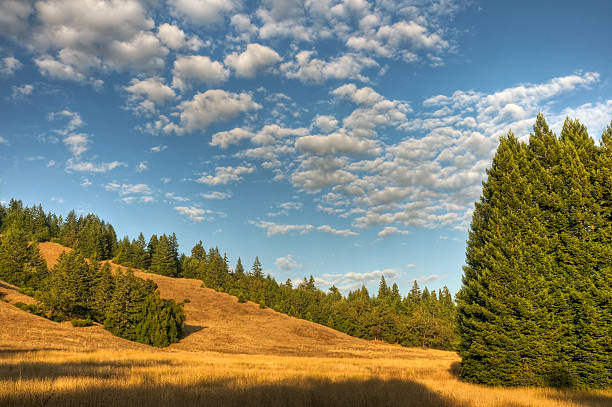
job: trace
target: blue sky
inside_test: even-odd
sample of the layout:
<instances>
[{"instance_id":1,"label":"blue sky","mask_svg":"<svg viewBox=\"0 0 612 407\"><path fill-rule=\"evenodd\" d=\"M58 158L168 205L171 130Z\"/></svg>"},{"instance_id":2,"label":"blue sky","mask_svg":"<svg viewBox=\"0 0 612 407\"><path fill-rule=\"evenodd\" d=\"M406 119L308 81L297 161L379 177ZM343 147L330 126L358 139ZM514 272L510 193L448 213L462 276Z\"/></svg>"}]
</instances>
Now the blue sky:
<instances>
[{"instance_id":1,"label":"blue sky","mask_svg":"<svg viewBox=\"0 0 612 407\"><path fill-rule=\"evenodd\" d=\"M581 118L596 139L612 118L612 53L610 48L612 7L605 1L570 2L556 1L523 2L344 0L279 1L157 0L1 0L0 11L0 200L17 198L61 214L73 208L82 214L93 212L113 224L121 237L176 232L183 251L188 252L198 240L227 252L233 265L239 255L248 266L258 254L265 269L280 281L314 275L322 289L334 284L346 291L364 284L374 290L382 273L405 293L415 279L433 289L447 285L453 293L459 289L471 211L499 137L511 129L520 137L527 136L540 110L557 132L566 116Z\"/></svg>"}]
</instances>

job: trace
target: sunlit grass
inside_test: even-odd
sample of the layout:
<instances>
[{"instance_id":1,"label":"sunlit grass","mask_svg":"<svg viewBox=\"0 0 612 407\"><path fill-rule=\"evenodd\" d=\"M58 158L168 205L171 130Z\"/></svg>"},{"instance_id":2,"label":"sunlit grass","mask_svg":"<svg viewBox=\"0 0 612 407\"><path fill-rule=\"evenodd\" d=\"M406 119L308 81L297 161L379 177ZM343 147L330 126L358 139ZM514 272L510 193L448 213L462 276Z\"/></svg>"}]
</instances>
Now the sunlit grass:
<instances>
[{"instance_id":1,"label":"sunlit grass","mask_svg":"<svg viewBox=\"0 0 612 407\"><path fill-rule=\"evenodd\" d=\"M6 350L0 351L0 406L74 406L79 405L160 406L224 405L237 406L263 405L272 406L310 406L314 405L367 406L605 406L612 405L612 394L608 392L581 392L531 388L503 389L461 383L453 374L458 358L450 352L433 352L425 350L413 350L414 358L389 358L355 354L351 357L308 357L150 351L118 351L99 350L90 352L60 351L51 350L27 352Z\"/></svg>"}]
</instances>

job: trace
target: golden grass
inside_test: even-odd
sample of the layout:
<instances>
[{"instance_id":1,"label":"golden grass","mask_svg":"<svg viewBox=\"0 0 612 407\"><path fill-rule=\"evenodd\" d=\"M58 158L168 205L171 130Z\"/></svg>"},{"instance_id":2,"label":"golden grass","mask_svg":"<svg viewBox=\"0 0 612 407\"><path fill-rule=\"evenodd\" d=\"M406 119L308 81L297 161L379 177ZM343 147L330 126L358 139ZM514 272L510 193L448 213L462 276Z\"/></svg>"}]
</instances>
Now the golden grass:
<instances>
[{"instance_id":1,"label":"golden grass","mask_svg":"<svg viewBox=\"0 0 612 407\"><path fill-rule=\"evenodd\" d=\"M460 382L456 376L459 357L453 352L409 348L353 338L319 325L286 316L250 303L239 304L234 297L202 288L197 280L167 278L138 271L139 276L155 279L163 297L179 299L189 298L192 302L185 304L188 328L187 336L180 342L164 349L152 348L115 337L99 326L76 328L67 323L58 324L24 312L4 302L0 302L0 406L290 406L447 406L451 407L526 406L560 407L581 406L612 406L612 392L580 392L533 388L494 388ZM60 245L42 244L41 249L47 260L52 262L61 251Z\"/></svg>"},{"instance_id":2,"label":"golden grass","mask_svg":"<svg viewBox=\"0 0 612 407\"><path fill-rule=\"evenodd\" d=\"M414 349L406 350L415 358L370 357L366 354L348 358L225 354L214 352L189 352L161 350L97 350L86 352L63 350L18 350L2 349L0 353L0 406L193 406L198 405L221 406L317 406L321 405L352 406L611 406L612 394L604 392L576 392L531 388L503 389L460 383L452 373L452 366L457 360L456 354Z\"/></svg>"}]
</instances>

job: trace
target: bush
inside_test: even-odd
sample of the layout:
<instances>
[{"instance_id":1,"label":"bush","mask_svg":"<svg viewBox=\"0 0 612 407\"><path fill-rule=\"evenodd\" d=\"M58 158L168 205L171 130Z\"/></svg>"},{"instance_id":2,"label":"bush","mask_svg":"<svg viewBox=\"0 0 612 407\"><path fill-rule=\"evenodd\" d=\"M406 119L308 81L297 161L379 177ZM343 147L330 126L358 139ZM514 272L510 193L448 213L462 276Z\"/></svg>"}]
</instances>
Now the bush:
<instances>
[{"instance_id":1,"label":"bush","mask_svg":"<svg viewBox=\"0 0 612 407\"><path fill-rule=\"evenodd\" d=\"M93 321L92 320L88 318L89 319L75 319L71 320L71 323L73 327L88 327L93 325Z\"/></svg>"}]
</instances>

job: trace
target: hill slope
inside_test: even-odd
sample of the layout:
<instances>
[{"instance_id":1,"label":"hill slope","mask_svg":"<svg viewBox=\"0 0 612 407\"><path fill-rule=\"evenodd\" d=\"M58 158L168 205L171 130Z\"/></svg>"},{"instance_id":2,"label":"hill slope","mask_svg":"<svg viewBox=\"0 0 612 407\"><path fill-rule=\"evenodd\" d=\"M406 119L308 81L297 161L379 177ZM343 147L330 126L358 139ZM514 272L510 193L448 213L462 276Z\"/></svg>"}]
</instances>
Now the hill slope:
<instances>
[{"instance_id":1,"label":"hill slope","mask_svg":"<svg viewBox=\"0 0 612 407\"><path fill-rule=\"evenodd\" d=\"M231 353L319 356L343 355L375 351L371 342L355 338L318 324L285 315L269 309L261 309L254 302L239 303L235 297L206 288L202 288L200 280L170 278L135 269L135 276L156 281L163 298L171 298L179 301L190 299L185 305L186 322L185 327L185 337L178 343L171 345L167 350L200 351L212 351ZM74 341L68 340L72 335L95 334L91 341L112 347L125 345L126 341L116 338L98 326L85 329L72 327L67 323L57 324L13 308L10 312L2 312L0 319L0 338L4 344L12 332L21 331L26 325L24 342L39 342L44 331L47 337L55 335L52 341L59 346L73 347ZM70 249L55 243L47 242L39 245L42 255L51 268L62 252ZM26 297L16 293L14 289L5 284L0 290L12 301L28 302ZM381 351L390 347L397 349L399 347L377 343L376 350ZM6 304L1 304L3 311L11 307ZM112 263L113 268L126 268ZM22 314L23 322L17 317Z\"/></svg>"}]
</instances>

